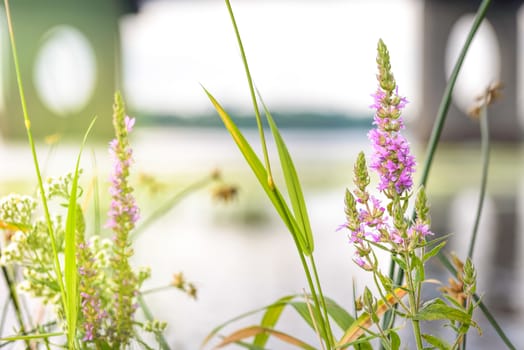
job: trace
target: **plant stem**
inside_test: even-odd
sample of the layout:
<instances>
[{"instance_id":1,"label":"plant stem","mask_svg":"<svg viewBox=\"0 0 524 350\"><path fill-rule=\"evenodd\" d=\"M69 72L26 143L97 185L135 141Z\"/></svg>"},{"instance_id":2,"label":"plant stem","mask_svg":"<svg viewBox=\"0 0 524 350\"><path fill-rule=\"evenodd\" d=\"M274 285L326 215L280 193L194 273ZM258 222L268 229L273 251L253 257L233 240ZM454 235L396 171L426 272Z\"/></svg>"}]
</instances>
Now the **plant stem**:
<instances>
[{"instance_id":1,"label":"plant stem","mask_svg":"<svg viewBox=\"0 0 524 350\"><path fill-rule=\"evenodd\" d=\"M321 285L316 267L316 265L312 254L308 257L310 257L310 263L313 269L313 273L315 278L315 282L317 287L320 300L324 314L323 316L325 320L327 329L327 334L330 339L331 344L335 344L335 342L330 324L329 317L325 301L321 287Z\"/></svg>"},{"instance_id":2,"label":"plant stem","mask_svg":"<svg viewBox=\"0 0 524 350\"><path fill-rule=\"evenodd\" d=\"M2 271L4 279L5 280L9 290L9 297L12 301L15 313L16 318L20 328L20 332L25 333L26 331L19 299L17 290L15 284L14 279L12 279L8 271L7 266L2 266ZM31 346L29 340L25 340L27 347ZM3 320L2 322L2 328L3 326Z\"/></svg>"},{"instance_id":3,"label":"plant stem","mask_svg":"<svg viewBox=\"0 0 524 350\"><path fill-rule=\"evenodd\" d=\"M153 315L149 309L143 297L143 293L139 293L137 296L137 300L145 316L148 321L153 321L154 319ZM170 350L170 348L164 336L161 332L155 332L155 336L159 345L160 349L165 350Z\"/></svg>"},{"instance_id":4,"label":"plant stem","mask_svg":"<svg viewBox=\"0 0 524 350\"><path fill-rule=\"evenodd\" d=\"M250 91L251 97L256 119L264 157L264 159L268 175L268 184L273 188L273 181L268 154L267 147L265 140L264 131L259 110L254 87L246 56L240 35L230 2L229 0L225 0L228 11L232 22L239 47Z\"/></svg>"},{"instance_id":5,"label":"plant stem","mask_svg":"<svg viewBox=\"0 0 524 350\"><path fill-rule=\"evenodd\" d=\"M477 236L483 206L486 192L489 166L490 152L489 122L487 112L487 106L482 106L480 113L481 144L482 162L482 169L480 193L473 229L467 256L472 259Z\"/></svg>"},{"instance_id":6,"label":"plant stem","mask_svg":"<svg viewBox=\"0 0 524 350\"><path fill-rule=\"evenodd\" d=\"M405 260L407 269L406 275L409 291L408 293L410 306L410 314L412 322L414 335L416 342L418 350L423 350L423 347L421 334L419 320L415 319L418 312L419 305L417 301L416 293L418 293L414 285L411 273L412 273L411 260L408 251L404 255Z\"/></svg>"},{"instance_id":7,"label":"plant stem","mask_svg":"<svg viewBox=\"0 0 524 350\"><path fill-rule=\"evenodd\" d=\"M7 21L13 59L18 86L20 99L22 108L25 127L31 151L42 203L44 209L44 213L47 225L54 257L55 271L57 278L57 282L60 289L62 302L65 312L67 305L65 289L61 271L53 228L45 193L35 145L32 135L31 128L31 122L28 114L24 91L21 77L14 33L8 0L4 0Z\"/></svg>"}]
</instances>

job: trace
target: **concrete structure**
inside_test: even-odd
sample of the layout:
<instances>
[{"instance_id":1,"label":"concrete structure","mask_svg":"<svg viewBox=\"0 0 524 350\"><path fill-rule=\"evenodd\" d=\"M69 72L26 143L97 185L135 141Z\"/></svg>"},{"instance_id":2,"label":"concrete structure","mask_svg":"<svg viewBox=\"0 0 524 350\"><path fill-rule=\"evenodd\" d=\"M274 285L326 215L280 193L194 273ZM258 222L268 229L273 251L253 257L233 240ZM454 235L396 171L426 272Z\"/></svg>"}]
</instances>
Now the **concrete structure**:
<instances>
[{"instance_id":1,"label":"concrete structure","mask_svg":"<svg viewBox=\"0 0 524 350\"><path fill-rule=\"evenodd\" d=\"M417 128L421 140L427 140L430 134L447 81L444 62L449 37L454 24L464 15L475 13L481 1L426 0L424 6L423 43L423 99L424 109ZM494 140L504 142L522 140L522 130L518 121L517 104L517 13L523 1L507 0L505 1L494 1L488 9L487 18L495 32L498 42L500 61L500 81L504 84L503 99L490 108L491 124L491 135ZM478 123L471 120L453 103L450 107L448 116L441 140L448 141L459 141L478 137L479 133Z\"/></svg>"},{"instance_id":2,"label":"concrete structure","mask_svg":"<svg viewBox=\"0 0 524 350\"><path fill-rule=\"evenodd\" d=\"M93 134L98 136L111 134L110 121L113 93L120 85L120 45L118 29L118 20L123 14L137 10L137 1L110 1L104 0L74 1L52 0L42 2L26 0L11 1L11 8L20 66L28 108L32 122L32 130L37 137L55 133L67 135L78 135L84 132L94 116L99 116ZM18 137L25 136L25 131L19 94L9 45L4 45L2 55L4 65L2 74L4 102L3 108L0 112L0 129L3 137Z\"/></svg>"}]
</instances>

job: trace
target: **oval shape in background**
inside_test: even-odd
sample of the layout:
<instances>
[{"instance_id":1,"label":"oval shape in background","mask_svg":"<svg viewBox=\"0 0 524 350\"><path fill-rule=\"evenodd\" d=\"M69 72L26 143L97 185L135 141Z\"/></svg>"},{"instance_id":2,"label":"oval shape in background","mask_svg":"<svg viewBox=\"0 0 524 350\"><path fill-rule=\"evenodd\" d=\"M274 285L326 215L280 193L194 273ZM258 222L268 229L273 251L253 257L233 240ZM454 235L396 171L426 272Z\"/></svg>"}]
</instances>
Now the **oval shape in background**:
<instances>
[{"instance_id":1,"label":"oval shape in background","mask_svg":"<svg viewBox=\"0 0 524 350\"><path fill-rule=\"evenodd\" d=\"M43 35L42 44L35 62L33 78L37 92L44 105L59 116L66 117L79 111L90 101L96 81L96 58L91 44L83 33L71 26L62 25L53 28Z\"/></svg>"},{"instance_id":2,"label":"oval shape in background","mask_svg":"<svg viewBox=\"0 0 524 350\"><path fill-rule=\"evenodd\" d=\"M466 114L474 104L476 97L483 94L489 85L499 80L501 68L500 67L501 62L500 53L497 37L493 28L487 20L482 23L476 36L473 41L466 57L461 71L458 77L455 88L453 92L453 101L458 108ZM446 77L449 78L453 69L454 64L460 52L461 47L465 40L469 29L474 21L474 14L469 14L461 17L454 25L448 40L445 57L445 67Z\"/></svg>"}]
</instances>

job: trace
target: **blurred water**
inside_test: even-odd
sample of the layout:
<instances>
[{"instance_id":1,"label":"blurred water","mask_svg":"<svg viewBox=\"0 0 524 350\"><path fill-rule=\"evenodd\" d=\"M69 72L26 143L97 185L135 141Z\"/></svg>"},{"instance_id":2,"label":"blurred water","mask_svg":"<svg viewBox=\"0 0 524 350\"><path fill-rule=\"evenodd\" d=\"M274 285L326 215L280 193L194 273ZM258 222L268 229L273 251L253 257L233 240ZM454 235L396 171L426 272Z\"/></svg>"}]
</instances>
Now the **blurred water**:
<instances>
[{"instance_id":1,"label":"blurred water","mask_svg":"<svg viewBox=\"0 0 524 350\"><path fill-rule=\"evenodd\" d=\"M156 129L138 130L133 140L136 161L135 171L156 174L165 179L180 173L192 178L198 178L216 167L222 168L226 182L240 185L239 198L228 205L212 202L209 188L189 197L136 239L134 265L149 265L154 273L144 288L152 288L169 283L174 273L181 271L198 287L198 300L194 301L176 290L163 291L147 297L147 302L158 319L168 321L167 338L175 349L197 349L207 334L217 325L244 312L270 304L285 295L302 294L307 286L292 239L263 194L230 138L224 130ZM345 233L336 231L337 226L344 222L343 201L345 186L351 186L353 160L360 149L368 150L364 130L351 131L307 132L284 130L284 135L305 184L305 193L316 243L315 255L324 292L345 308L352 310L352 280L356 281L358 292L372 283L368 274L356 268L351 260L352 252ZM22 144L4 144L0 151L1 161L9 165L0 177L4 183L26 177L28 182L34 181L27 147ZM45 167L48 173L61 173L71 170L77 146L63 145L53 151ZM290 311L283 315L279 328L312 344L317 345L316 335ZM484 235L476 253L483 268L494 267L489 254L491 248L489 232L497 223L491 214L493 206L488 203ZM459 231L469 231L469 224L460 213L466 211L471 212L477 198L473 195L446 208L456 215L449 224ZM524 316L518 308L513 314L496 313L518 348L524 344L518 330ZM501 342L483 320L484 337L471 336L470 343L473 349L502 348ZM105 145L94 145L101 180L105 177L109 166ZM239 327L255 324L260 315L226 329L225 334ZM88 148L83 161L87 178L91 172L92 162ZM490 276L486 279L479 267L481 284L488 287L495 283ZM435 276L448 279L441 269L434 268ZM273 341L271 348L288 349L280 342ZM256 140L256 132L247 132L249 140ZM465 243L456 240L455 247L461 250ZM145 217L152 208L145 207L142 212ZM40 149L43 157L47 154L43 145ZM434 287L428 287L428 294L434 293Z\"/></svg>"}]
</instances>

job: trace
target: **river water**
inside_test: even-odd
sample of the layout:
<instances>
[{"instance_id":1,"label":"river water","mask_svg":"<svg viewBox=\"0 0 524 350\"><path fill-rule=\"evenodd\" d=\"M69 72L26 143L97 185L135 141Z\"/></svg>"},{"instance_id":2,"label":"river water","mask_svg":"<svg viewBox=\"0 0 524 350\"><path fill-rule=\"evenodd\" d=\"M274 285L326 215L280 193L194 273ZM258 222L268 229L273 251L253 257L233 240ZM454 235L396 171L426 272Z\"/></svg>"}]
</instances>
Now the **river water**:
<instances>
[{"instance_id":1,"label":"river water","mask_svg":"<svg viewBox=\"0 0 524 350\"><path fill-rule=\"evenodd\" d=\"M168 290L148 295L147 302L157 318L168 322L167 338L174 349L198 349L205 336L217 325L240 314L269 304L286 295L303 294L307 284L291 237L271 207L225 130L158 129L137 130L133 140L136 171L154 175L168 185L163 191L177 192L190 183L216 168L220 168L225 182L239 185L238 198L228 204L218 203L211 198L212 187L205 188L187 198L136 238L134 262L136 266L151 266L152 278L146 282L145 289L158 287L169 283L174 273L181 271L198 288L198 300L193 300L176 290ZM346 186L351 186L353 160L359 150L369 151L364 131L336 131L312 132L284 130L283 132L304 184L304 190L316 244L314 255L325 294L347 309L352 310L353 280L359 292L372 282L369 275L356 267L351 261L352 251L345 233L335 230L344 221L343 198ZM493 251L489 232L497 223L497 217L490 214L498 204L488 201L477 255L479 263L479 284L487 289L497 283L495 276L506 283L510 291L495 294L501 298L507 298L512 307L511 311L500 309L494 311L518 347L524 347L519 327L524 319L522 307L514 296L524 282L520 253L513 263L514 273L504 279L492 261ZM5 143L0 150L0 157L6 166L0 177L4 194L18 180L34 184L32 167L27 146L23 144ZM469 214L475 206L477 193L469 191L443 206L452 213L459 213L458 218L448 215L445 223L434 223L455 232L470 230ZM49 157L45 145L38 146L41 159L46 159L45 172L51 174L61 174L71 170L77 147L68 144L54 148ZM289 309L282 317L279 328L317 347L316 335ZM479 320L485 331L484 337L470 336L470 345L475 349L504 348L479 313ZM101 180L107 175L110 166L105 145L94 145L93 149ZM241 327L255 324L262 315L258 314L227 328L222 335ZM92 174L93 163L89 145L83 161L86 178ZM145 218L152 210L157 197L146 198L138 187L145 205L142 213ZM453 249L462 252L466 243L459 239L453 239ZM445 280L449 277L437 266L431 269L436 277ZM280 342L272 340L270 348L277 349L291 348ZM256 141L256 133L248 132L248 139ZM435 287L428 287L428 295L434 294ZM490 272L482 278L482 267ZM440 203L435 212L442 211Z\"/></svg>"}]
</instances>

